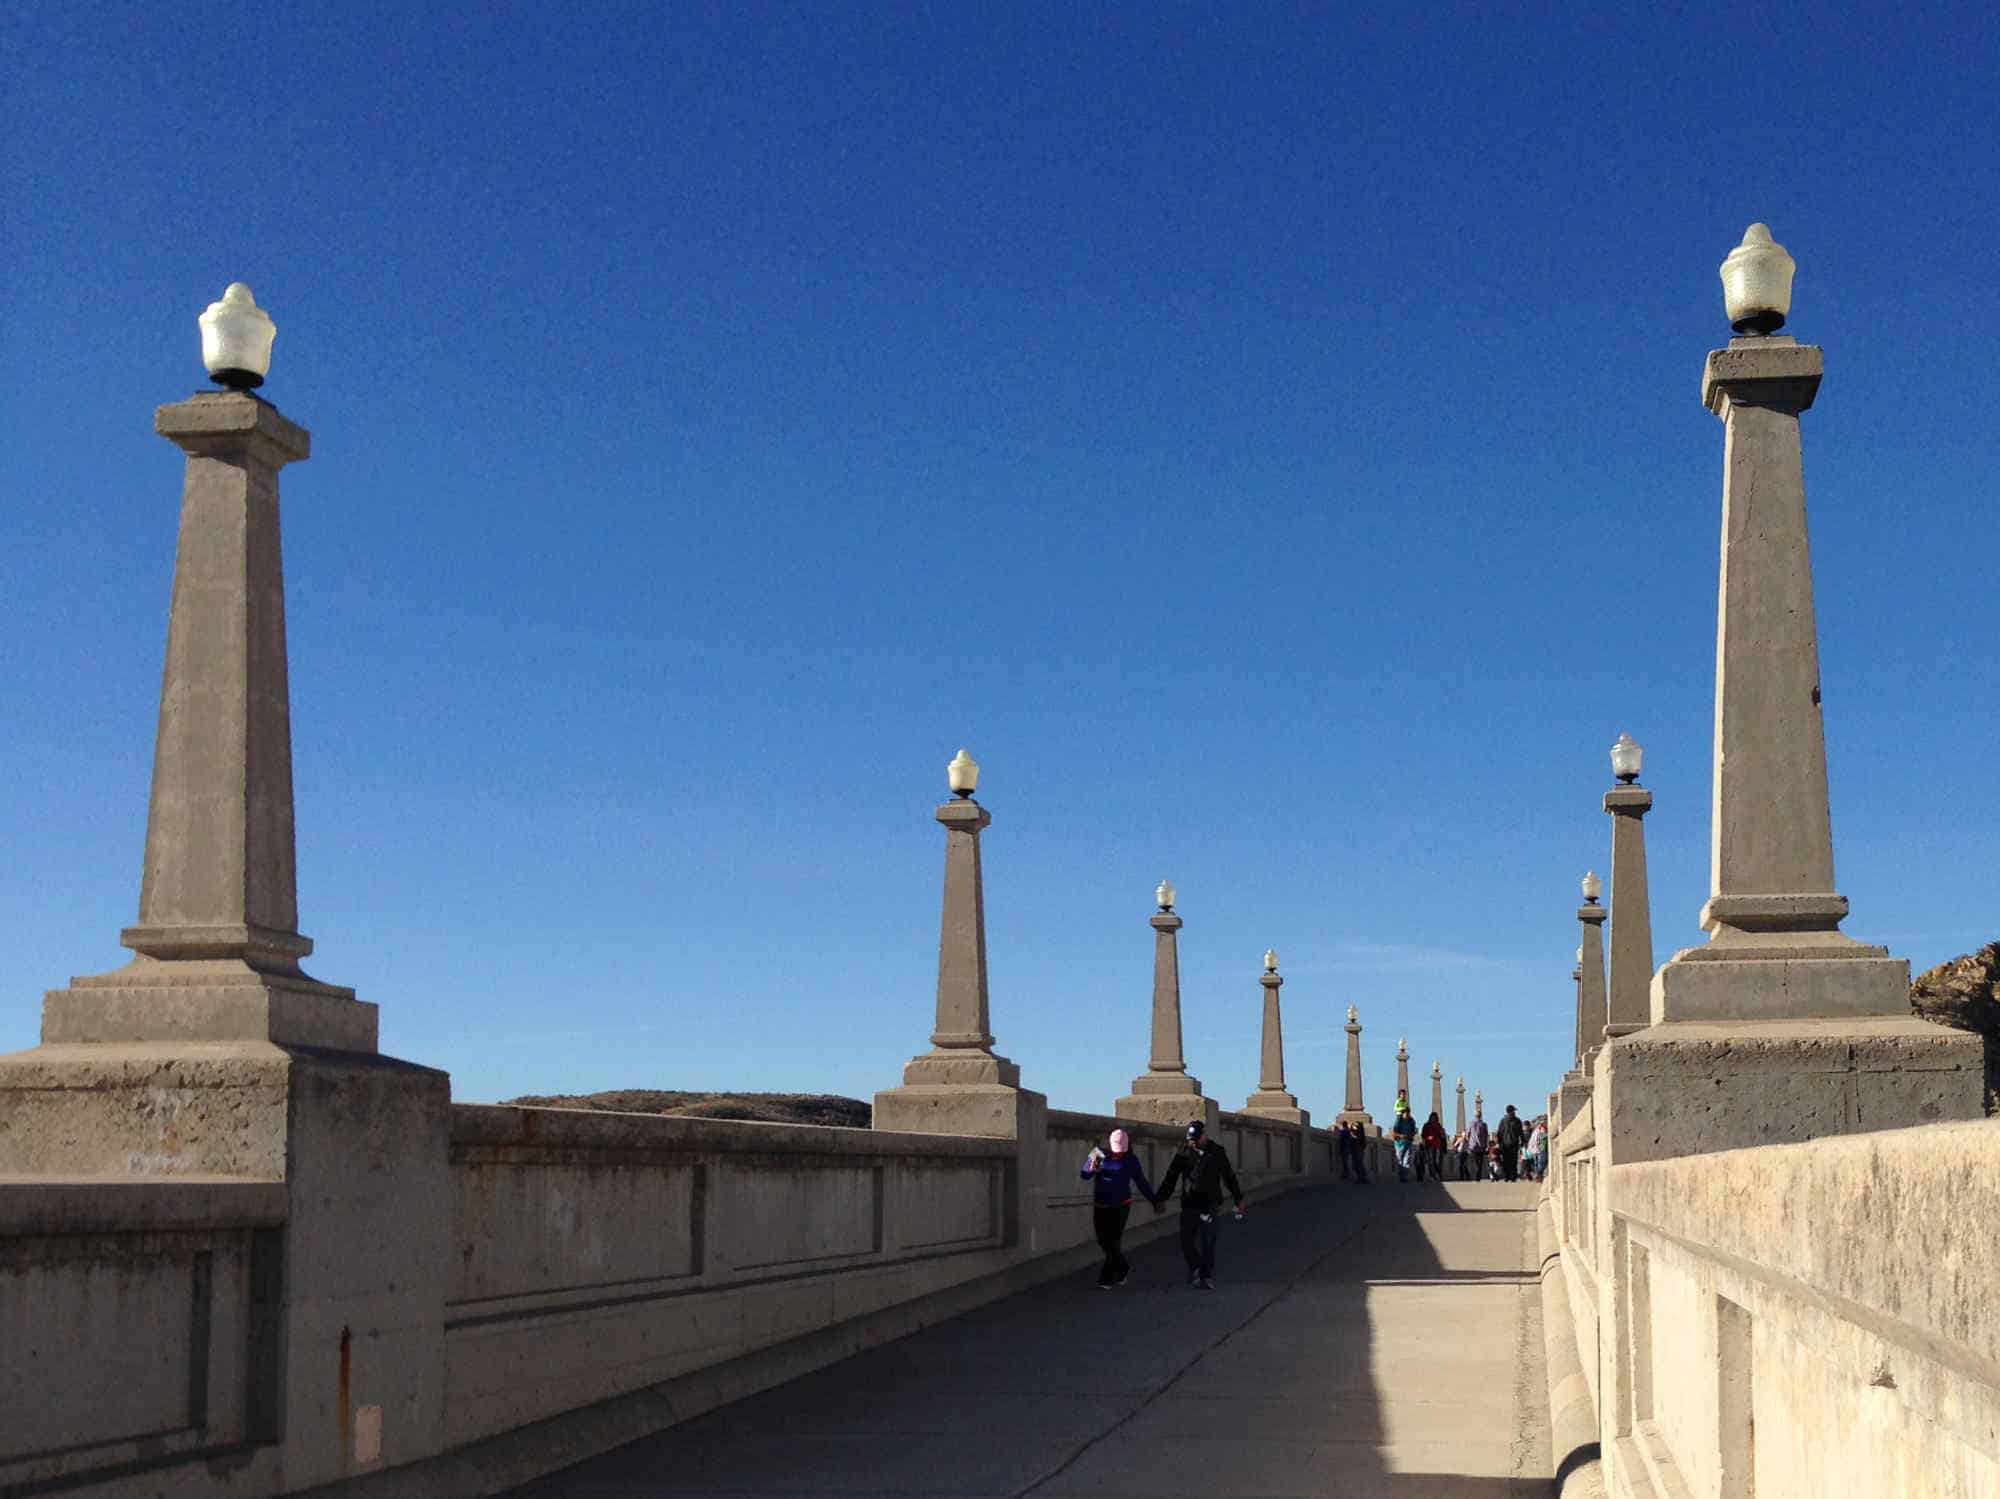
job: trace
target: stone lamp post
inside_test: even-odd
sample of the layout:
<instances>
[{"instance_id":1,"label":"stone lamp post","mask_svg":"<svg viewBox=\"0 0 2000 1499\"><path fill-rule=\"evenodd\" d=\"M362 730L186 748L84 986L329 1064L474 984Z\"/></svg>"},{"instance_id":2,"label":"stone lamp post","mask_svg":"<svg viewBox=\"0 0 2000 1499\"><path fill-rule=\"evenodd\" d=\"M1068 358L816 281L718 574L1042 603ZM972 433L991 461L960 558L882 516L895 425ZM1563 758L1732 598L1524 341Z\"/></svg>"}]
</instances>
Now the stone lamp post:
<instances>
[{"instance_id":1,"label":"stone lamp post","mask_svg":"<svg viewBox=\"0 0 2000 1499\"><path fill-rule=\"evenodd\" d=\"M1434 1060L1430 1071L1431 1085L1431 1110L1441 1121L1443 1117L1442 1074L1440 1062Z\"/></svg>"},{"instance_id":2,"label":"stone lamp post","mask_svg":"<svg viewBox=\"0 0 2000 1499\"><path fill-rule=\"evenodd\" d=\"M1309 1123L1309 1115L1298 1106L1298 1099L1286 1089L1279 991L1284 981L1277 971L1278 964L1276 950L1267 950L1259 982L1263 991L1260 1072L1259 1088L1247 1099L1243 1112L1283 1120L1304 1126Z\"/></svg>"},{"instance_id":3,"label":"stone lamp post","mask_svg":"<svg viewBox=\"0 0 2000 1499\"><path fill-rule=\"evenodd\" d=\"M1580 945L1575 952L1571 974L1577 1017L1578 1030L1576 1068L1581 1067L1587 1049L1583 1044L1582 1028L1585 1020L1582 1004L1581 988L1583 977L1583 951Z\"/></svg>"},{"instance_id":4,"label":"stone lamp post","mask_svg":"<svg viewBox=\"0 0 2000 1499\"><path fill-rule=\"evenodd\" d=\"M1643 818L1653 805L1652 793L1637 784L1643 761L1643 750L1627 732L1621 734L1609 753L1617 784L1603 796L1604 811L1613 818L1613 897L1606 1020L1602 1034L1607 1040L1631 1033L1650 1024L1650 989L1653 955Z\"/></svg>"},{"instance_id":5,"label":"stone lamp post","mask_svg":"<svg viewBox=\"0 0 2000 1499\"><path fill-rule=\"evenodd\" d=\"M1465 1084L1462 1075L1456 1079L1456 1099L1454 1133L1462 1134L1467 1126L1467 1118L1465 1108Z\"/></svg>"},{"instance_id":6,"label":"stone lamp post","mask_svg":"<svg viewBox=\"0 0 2000 1499\"><path fill-rule=\"evenodd\" d=\"M875 1094L873 1124L876 1129L1013 1138L1029 1138L1046 1106L1042 1095L1021 1088L1019 1066L995 1052L990 1016L980 835L993 822L990 813L973 798L981 770L963 747L947 766L947 781L954 798L936 807L935 818L947 835L932 1048L907 1062L902 1086Z\"/></svg>"},{"instance_id":7,"label":"stone lamp post","mask_svg":"<svg viewBox=\"0 0 2000 1499\"><path fill-rule=\"evenodd\" d=\"M1407 1042L1406 1038L1399 1038L1396 1056L1397 1066L1397 1082L1396 1095L1399 1100L1407 1100L1410 1092Z\"/></svg>"},{"instance_id":8,"label":"stone lamp post","mask_svg":"<svg viewBox=\"0 0 2000 1499\"><path fill-rule=\"evenodd\" d=\"M279 1394L267 1408L223 1411L194 1396L198 1441L242 1451L244 1492L289 1492L440 1451L443 1441L443 1312L450 1247L449 1080L444 1073L377 1055L377 1007L300 970L313 944L299 932L284 581L280 535L279 470L310 455L310 434L252 392L268 378L276 327L239 282L198 319L204 363L219 389L157 408L154 428L186 457L137 920L120 935L133 960L46 995L40 1048L0 1059L0 1174L90 1181L102 1212L113 1216L141 1184L164 1206L180 1184L283 1185L283 1228L256 1235L248 1266L204 1254L199 1305L232 1318L271 1366L257 1377Z\"/></svg>"},{"instance_id":9,"label":"stone lamp post","mask_svg":"<svg viewBox=\"0 0 2000 1499\"><path fill-rule=\"evenodd\" d=\"M1581 975L1578 991L1577 1038L1581 1068L1587 1071L1592 1057L1601 1044L1608 1011L1603 943L1603 927L1609 914L1601 903L1602 880L1594 871L1589 871L1580 881L1584 903L1576 911L1581 937L1579 963Z\"/></svg>"},{"instance_id":10,"label":"stone lamp post","mask_svg":"<svg viewBox=\"0 0 2000 1499\"><path fill-rule=\"evenodd\" d=\"M1347 1039L1344 1106L1336 1117L1336 1122L1348 1124L1352 1128L1358 1127L1370 1135L1376 1132L1372 1117L1365 1108L1362 1071L1360 1039L1362 1031L1356 1006L1350 1005L1347 1010L1347 1019L1344 1028Z\"/></svg>"},{"instance_id":11,"label":"stone lamp post","mask_svg":"<svg viewBox=\"0 0 2000 1499\"><path fill-rule=\"evenodd\" d=\"M1708 942L1676 953L1650 980L1650 1028L1612 1037L1598 1057L1596 1114L1601 1165L1889 1127L1981 1113L1981 1050L1977 1037L1915 1020L1909 1012L1907 962L1840 932L1849 904L1836 890L1801 440L1801 415L1812 406L1824 372L1822 350L1776 332L1790 315L1794 262L1763 225L1752 225L1720 270L1728 318L1739 335L1708 355L1702 385L1703 403L1723 424L1723 471L1716 672L1710 893L1699 914ZM1615 771L1633 778L1605 798L1629 864L1618 872L1619 938L1628 881L1640 884L1637 753ZM1676 1113L1698 1095L1702 1106L1683 1122Z\"/></svg>"},{"instance_id":12,"label":"stone lamp post","mask_svg":"<svg viewBox=\"0 0 2000 1499\"><path fill-rule=\"evenodd\" d=\"M1212 1131L1219 1120L1219 1104L1203 1095L1200 1082L1188 1073L1183 1052L1183 1037L1176 937L1184 922L1173 910L1178 894L1170 881L1163 880L1155 890L1156 913L1149 920L1155 934L1150 1058L1147 1071L1133 1080L1132 1093L1117 1100L1114 1111L1118 1117L1150 1122L1184 1125L1199 1118Z\"/></svg>"}]
</instances>

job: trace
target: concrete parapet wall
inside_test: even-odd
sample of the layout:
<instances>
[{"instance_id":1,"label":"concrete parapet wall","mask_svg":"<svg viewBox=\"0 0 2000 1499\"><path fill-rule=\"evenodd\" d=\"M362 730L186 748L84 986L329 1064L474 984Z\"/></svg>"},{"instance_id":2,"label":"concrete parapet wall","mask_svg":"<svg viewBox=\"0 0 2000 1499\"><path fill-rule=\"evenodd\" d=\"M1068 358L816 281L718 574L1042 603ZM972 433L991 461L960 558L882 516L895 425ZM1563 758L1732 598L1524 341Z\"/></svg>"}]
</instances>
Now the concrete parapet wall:
<instances>
[{"instance_id":1,"label":"concrete parapet wall","mask_svg":"<svg viewBox=\"0 0 2000 1499\"><path fill-rule=\"evenodd\" d=\"M446 1313L446 1441L453 1446L664 1380L1001 1267L1012 1252L1005 1200L1016 1151L1009 1141L825 1128L481 1106L455 1106L452 1131L453 1263Z\"/></svg>"},{"instance_id":2,"label":"concrete parapet wall","mask_svg":"<svg viewBox=\"0 0 2000 1499\"><path fill-rule=\"evenodd\" d=\"M2000 1121L1929 1126L1611 1167L1606 1173L1620 1318L1630 1326L1630 1371L1619 1407L1602 1412L1615 1493L1720 1496L1753 1491L1762 1499L1847 1493L1970 1499L2000 1493L2000 1244L1993 1228L2000 1219Z\"/></svg>"},{"instance_id":3,"label":"concrete parapet wall","mask_svg":"<svg viewBox=\"0 0 2000 1499\"><path fill-rule=\"evenodd\" d=\"M280 1268L279 1230L288 1213L284 1183L194 1177L166 1178L0 1178L0 1413L0 1493L29 1490L83 1473L115 1474L137 1465L202 1457L246 1472L248 1492L276 1490L280 1470L272 1441L277 1417L274 1278Z\"/></svg>"},{"instance_id":4,"label":"concrete parapet wall","mask_svg":"<svg viewBox=\"0 0 2000 1499\"><path fill-rule=\"evenodd\" d=\"M355 1332L353 1403L338 1389L344 1487L425 1486L448 1468L454 1493L519 1481L610 1441L774 1382L1095 1257L1083 1156L1115 1127L1128 1128L1156 1184L1184 1136L1179 1128L1055 1110L1027 1140L453 1104L448 1131L408 1136L408 1152L449 1154L435 1198L435 1229L409 1235L410 1246L436 1245L411 1272L437 1289L418 1361L442 1387L439 1428L428 1450L410 1454L412 1414L362 1379L374 1350ZM295 1213L288 1182L186 1176L0 1179L0 1410L36 1412L36 1420L0 1422L0 1492L55 1484L93 1495L290 1493L323 1481L323 1471L291 1453L276 1317L289 1265L309 1278L335 1244L317 1217ZM1331 1134L1280 1120L1225 1113L1214 1130L1253 1195L1323 1180L1335 1169ZM1127 1235L1134 1243L1173 1232L1178 1215L1139 1211ZM346 1379L347 1344L327 1346Z\"/></svg>"}]
</instances>

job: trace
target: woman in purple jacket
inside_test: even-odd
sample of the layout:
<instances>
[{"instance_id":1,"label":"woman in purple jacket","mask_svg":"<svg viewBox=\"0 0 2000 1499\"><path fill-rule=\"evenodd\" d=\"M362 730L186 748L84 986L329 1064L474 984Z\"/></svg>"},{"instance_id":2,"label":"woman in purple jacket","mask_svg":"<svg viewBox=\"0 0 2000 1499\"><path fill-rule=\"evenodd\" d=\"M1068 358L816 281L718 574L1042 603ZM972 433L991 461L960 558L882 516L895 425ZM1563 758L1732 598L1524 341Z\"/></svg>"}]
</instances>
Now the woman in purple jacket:
<instances>
[{"instance_id":1,"label":"woman in purple jacket","mask_svg":"<svg viewBox=\"0 0 2000 1499\"><path fill-rule=\"evenodd\" d=\"M1157 1205L1158 1200L1137 1156L1131 1152L1129 1132L1121 1128L1109 1133L1109 1153L1094 1147L1084 1161L1080 1176L1094 1181L1093 1217L1096 1237L1106 1256L1098 1280L1098 1288L1107 1290L1123 1283L1129 1276L1129 1266L1120 1247L1135 1192Z\"/></svg>"}]
</instances>

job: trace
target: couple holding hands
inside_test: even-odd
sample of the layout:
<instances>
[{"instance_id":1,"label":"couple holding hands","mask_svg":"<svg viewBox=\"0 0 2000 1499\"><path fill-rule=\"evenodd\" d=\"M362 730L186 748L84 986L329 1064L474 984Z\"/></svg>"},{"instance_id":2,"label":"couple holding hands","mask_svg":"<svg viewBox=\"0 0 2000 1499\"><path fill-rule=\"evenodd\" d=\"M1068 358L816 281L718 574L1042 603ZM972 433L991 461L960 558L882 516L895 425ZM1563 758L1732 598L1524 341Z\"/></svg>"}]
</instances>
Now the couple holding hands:
<instances>
[{"instance_id":1,"label":"couple holding hands","mask_svg":"<svg viewBox=\"0 0 2000 1499\"><path fill-rule=\"evenodd\" d=\"M1225 1187L1234 1204L1234 1216L1240 1220L1245 1210L1243 1193L1223 1147L1206 1138L1205 1124L1197 1119L1186 1127L1185 1144L1177 1151L1157 1191L1152 1188L1125 1129L1114 1129L1108 1138L1109 1151L1094 1147L1084 1161L1080 1176L1094 1181L1093 1213L1096 1237L1106 1256L1097 1282L1100 1289L1111 1289L1127 1280L1130 1268L1120 1247L1135 1195L1144 1196L1159 1213L1179 1185L1181 1193L1180 1243L1192 1287L1213 1291L1217 1224Z\"/></svg>"}]
</instances>

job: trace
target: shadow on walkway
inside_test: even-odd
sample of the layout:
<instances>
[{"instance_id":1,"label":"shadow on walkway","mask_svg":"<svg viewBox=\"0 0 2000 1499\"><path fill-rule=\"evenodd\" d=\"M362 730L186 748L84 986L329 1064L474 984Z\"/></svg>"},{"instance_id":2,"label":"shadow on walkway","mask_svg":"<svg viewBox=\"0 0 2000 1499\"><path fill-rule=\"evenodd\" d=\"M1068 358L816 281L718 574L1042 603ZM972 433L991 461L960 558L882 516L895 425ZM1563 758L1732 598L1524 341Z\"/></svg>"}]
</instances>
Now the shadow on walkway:
<instances>
[{"instance_id":1,"label":"shadow on walkway","mask_svg":"<svg viewBox=\"0 0 2000 1499\"><path fill-rule=\"evenodd\" d=\"M1101 1293L1091 1272L1029 1290L540 1480L516 1493L540 1499L625 1495L743 1496L800 1493L961 1496L1170 1495L1505 1499L1548 1492L1548 1459L1531 1184L1385 1184L1308 1187L1254 1206L1243 1224L1225 1221L1216 1292L1189 1289L1171 1238L1140 1248L1127 1286Z\"/></svg>"}]
</instances>

